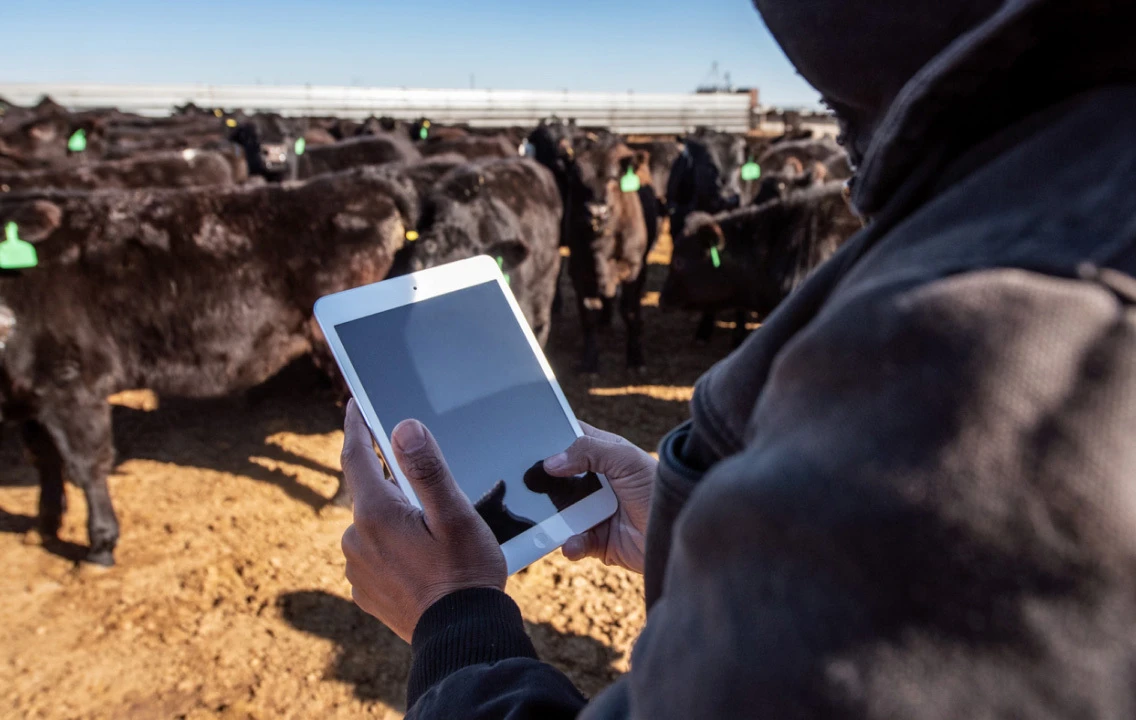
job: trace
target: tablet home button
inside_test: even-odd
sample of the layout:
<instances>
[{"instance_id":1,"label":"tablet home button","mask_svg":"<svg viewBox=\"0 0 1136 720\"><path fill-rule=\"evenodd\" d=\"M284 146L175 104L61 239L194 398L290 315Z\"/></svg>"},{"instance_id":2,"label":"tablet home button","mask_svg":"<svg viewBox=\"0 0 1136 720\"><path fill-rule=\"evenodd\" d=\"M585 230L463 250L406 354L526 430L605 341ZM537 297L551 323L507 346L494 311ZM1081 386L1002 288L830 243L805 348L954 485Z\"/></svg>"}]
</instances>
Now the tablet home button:
<instances>
[{"instance_id":1,"label":"tablet home button","mask_svg":"<svg viewBox=\"0 0 1136 720\"><path fill-rule=\"evenodd\" d=\"M533 544L539 549L546 549L551 543L549 538L544 532L538 532L533 537Z\"/></svg>"}]
</instances>

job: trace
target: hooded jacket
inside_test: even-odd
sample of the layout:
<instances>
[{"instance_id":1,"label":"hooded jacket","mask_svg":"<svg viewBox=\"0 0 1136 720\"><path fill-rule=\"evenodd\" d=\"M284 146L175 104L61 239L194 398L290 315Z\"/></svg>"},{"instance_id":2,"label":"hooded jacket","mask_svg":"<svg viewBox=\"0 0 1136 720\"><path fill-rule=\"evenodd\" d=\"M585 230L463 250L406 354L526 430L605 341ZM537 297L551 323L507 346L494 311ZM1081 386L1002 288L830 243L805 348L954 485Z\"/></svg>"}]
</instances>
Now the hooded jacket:
<instances>
[{"instance_id":1,"label":"hooded jacket","mask_svg":"<svg viewBox=\"0 0 1136 720\"><path fill-rule=\"evenodd\" d=\"M954 718L965 717L1136 718L1136 165L1136 2L1053 0L922 4L908 34L888 13L911 17L908 4L757 0L772 30L799 69L845 117L846 138L861 162L852 201L872 222L782 305L749 341L698 381L688 422L663 440L648 532L646 567L647 620L628 674L588 705L562 674L537 660L510 599L497 591L460 591L432 606L416 628L408 702L411 717L588 717ZM917 68L886 64L889 48L903 58L922 48ZM847 36L874 45L859 59L848 55Z\"/></svg>"}]
</instances>

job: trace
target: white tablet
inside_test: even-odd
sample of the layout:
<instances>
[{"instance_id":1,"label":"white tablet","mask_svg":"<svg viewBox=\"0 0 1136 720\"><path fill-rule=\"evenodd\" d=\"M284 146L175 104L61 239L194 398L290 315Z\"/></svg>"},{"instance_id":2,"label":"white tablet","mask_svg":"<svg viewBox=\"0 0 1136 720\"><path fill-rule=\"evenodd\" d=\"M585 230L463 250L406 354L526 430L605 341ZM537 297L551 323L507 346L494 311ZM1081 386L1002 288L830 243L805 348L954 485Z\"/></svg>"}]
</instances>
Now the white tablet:
<instances>
[{"instance_id":1,"label":"white tablet","mask_svg":"<svg viewBox=\"0 0 1136 720\"><path fill-rule=\"evenodd\" d=\"M384 456L393 460L389 433L404 419L417 418L434 433L455 478L495 534L512 574L612 515L618 504L606 478L592 473L573 478L553 478L543 471L542 460L564 450L583 433L542 351L494 259L480 256L324 297L315 304L316 317L352 393ZM387 463L410 502L422 507L397 464Z\"/></svg>"}]
</instances>

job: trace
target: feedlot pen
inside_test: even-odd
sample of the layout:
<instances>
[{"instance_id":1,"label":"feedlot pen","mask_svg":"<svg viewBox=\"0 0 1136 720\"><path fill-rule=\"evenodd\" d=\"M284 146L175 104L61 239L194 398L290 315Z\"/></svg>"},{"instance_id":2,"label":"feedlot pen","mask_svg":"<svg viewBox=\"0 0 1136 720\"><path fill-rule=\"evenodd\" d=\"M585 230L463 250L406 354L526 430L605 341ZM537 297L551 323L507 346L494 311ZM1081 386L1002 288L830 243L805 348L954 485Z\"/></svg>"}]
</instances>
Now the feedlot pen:
<instances>
[{"instance_id":1,"label":"feedlot pen","mask_svg":"<svg viewBox=\"0 0 1136 720\"><path fill-rule=\"evenodd\" d=\"M351 603L338 542L351 517L348 511L324 506L336 488L343 413L327 380L305 360L247 395L213 401L160 400L146 391L115 396L114 421L118 463L110 481L124 531L114 570L75 565L85 548L85 508L81 493L69 486L70 508L58 542L44 547L35 529L36 475L23 459L17 433L7 432L0 443L0 618L0 705L6 718L306 718L402 717L410 648ZM648 269L644 339L648 371L634 376L624 369L624 330L618 318L602 338L602 371L596 378L573 373L581 342L573 292L565 281L564 314L555 322L547 352L569 399L581 420L624 435L651 452L663 434L685 418L693 381L730 347L729 331L720 330L708 348L693 346L695 316L660 311L657 300L669 257L669 238L663 237ZM644 621L641 578L594 562L569 563L557 552L510 579L508 592L517 600L541 657L564 670L585 693L595 694L628 668L630 648Z\"/></svg>"}]
</instances>

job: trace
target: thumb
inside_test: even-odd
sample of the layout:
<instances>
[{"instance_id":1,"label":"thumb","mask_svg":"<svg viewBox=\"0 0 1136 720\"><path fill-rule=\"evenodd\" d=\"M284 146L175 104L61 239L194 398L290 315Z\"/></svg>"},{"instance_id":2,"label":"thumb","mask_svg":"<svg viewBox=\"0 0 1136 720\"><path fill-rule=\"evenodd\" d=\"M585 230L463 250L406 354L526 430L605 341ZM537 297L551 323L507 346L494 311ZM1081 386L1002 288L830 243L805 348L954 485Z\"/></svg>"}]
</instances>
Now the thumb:
<instances>
[{"instance_id":1,"label":"thumb","mask_svg":"<svg viewBox=\"0 0 1136 720\"><path fill-rule=\"evenodd\" d=\"M396 459L423 507L427 525L432 530L443 529L454 520L460 519L473 512L472 506L453 478L439 446L429 431L419 421L411 419L401 422L392 432L392 445Z\"/></svg>"},{"instance_id":2,"label":"thumb","mask_svg":"<svg viewBox=\"0 0 1136 720\"><path fill-rule=\"evenodd\" d=\"M619 475L619 469L625 465L628 459L629 446L605 441L594 437L583 436L576 439L567 450L544 461L544 470L554 477L567 477L588 472L600 473L610 477Z\"/></svg>"},{"instance_id":3,"label":"thumb","mask_svg":"<svg viewBox=\"0 0 1136 720\"><path fill-rule=\"evenodd\" d=\"M605 537L601 538L597 527L593 529L571 537L564 543L561 549L564 556L569 560L575 562L588 557L603 558L603 554L606 543L606 528L603 534Z\"/></svg>"}]
</instances>

